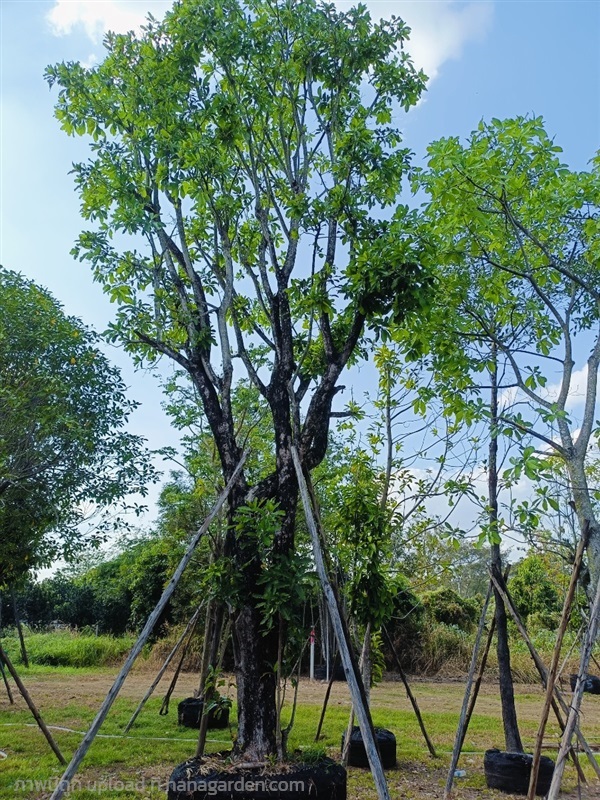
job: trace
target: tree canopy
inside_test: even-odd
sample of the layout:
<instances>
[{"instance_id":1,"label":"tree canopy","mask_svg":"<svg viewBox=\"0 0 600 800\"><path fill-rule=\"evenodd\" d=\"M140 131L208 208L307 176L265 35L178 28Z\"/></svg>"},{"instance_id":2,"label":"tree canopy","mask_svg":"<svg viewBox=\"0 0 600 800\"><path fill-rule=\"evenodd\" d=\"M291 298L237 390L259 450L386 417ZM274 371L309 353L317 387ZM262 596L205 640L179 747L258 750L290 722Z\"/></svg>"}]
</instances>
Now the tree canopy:
<instances>
[{"instance_id":1,"label":"tree canopy","mask_svg":"<svg viewBox=\"0 0 600 800\"><path fill-rule=\"evenodd\" d=\"M427 353L452 405L457 396L479 391L485 383L497 383L500 409L491 433L521 442L521 454L504 476L508 484L524 477L532 480L551 472L550 462L558 458L565 466L582 531L589 522L592 532L588 553L594 585L600 573L600 528L595 515L585 468L590 444L597 431L596 414L598 367L600 363L600 293L598 289L598 250L600 242L600 177L598 156L592 160L589 171L573 172L560 159L561 148L548 136L541 118L522 117L481 123L464 144L456 137L442 139L429 146L429 166L418 174L415 184L429 194L424 220L442 291L425 324L399 333L406 351L413 355ZM572 401L580 383L584 385L580 417L574 417ZM527 510L522 507L521 523L527 525ZM554 502L543 495L542 504Z\"/></svg>"},{"instance_id":2,"label":"tree canopy","mask_svg":"<svg viewBox=\"0 0 600 800\"><path fill-rule=\"evenodd\" d=\"M127 398L121 375L98 348L98 337L75 318L66 316L58 302L46 291L12 271L0 268L0 431L0 584L9 583L31 568L42 566L59 555L68 556L82 543L83 530L79 526L90 503L95 508L107 508L131 493L145 494L154 473L143 439L124 429L136 404ZM99 520L92 535L97 541L105 530Z\"/></svg>"}]
</instances>

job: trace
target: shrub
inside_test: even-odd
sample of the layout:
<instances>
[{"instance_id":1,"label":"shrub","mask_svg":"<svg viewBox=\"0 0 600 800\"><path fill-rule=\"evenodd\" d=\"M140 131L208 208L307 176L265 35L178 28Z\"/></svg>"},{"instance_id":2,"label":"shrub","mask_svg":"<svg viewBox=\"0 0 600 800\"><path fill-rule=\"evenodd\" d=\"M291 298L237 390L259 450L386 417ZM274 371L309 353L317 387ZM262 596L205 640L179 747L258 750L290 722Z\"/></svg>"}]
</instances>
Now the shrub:
<instances>
[{"instance_id":1,"label":"shrub","mask_svg":"<svg viewBox=\"0 0 600 800\"><path fill-rule=\"evenodd\" d=\"M527 618L527 627L530 634L537 631L544 630L555 631L558 627L560 623L560 616L559 612L538 611L530 613Z\"/></svg>"},{"instance_id":2,"label":"shrub","mask_svg":"<svg viewBox=\"0 0 600 800\"><path fill-rule=\"evenodd\" d=\"M468 669L473 645L472 639L467 632L455 625L447 625L443 623L430 623L424 631L422 642L422 648L418 664L418 671L424 674L436 674L442 670L453 673L457 672L462 673Z\"/></svg>"},{"instance_id":3,"label":"shrub","mask_svg":"<svg viewBox=\"0 0 600 800\"><path fill-rule=\"evenodd\" d=\"M532 553L519 562L513 571L510 583L510 589L513 600L520 615L526 622L531 614L539 615L538 622L545 617L549 619L560 612L560 603L557 590L550 579L547 568L543 560L539 555Z\"/></svg>"},{"instance_id":4,"label":"shrub","mask_svg":"<svg viewBox=\"0 0 600 800\"><path fill-rule=\"evenodd\" d=\"M412 671L414 665L418 659L421 651L424 620L424 607L419 597L413 592L405 578L399 578L397 582L398 589L393 602L393 613L386 627L403 667ZM392 670L396 670L396 664L386 642L383 642L383 650L386 666Z\"/></svg>"},{"instance_id":5,"label":"shrub","mask_svg":"<svg viewBox=\"0 0 600 800\"><path fill-rule=\"evenodd\" d=\"M454 626L463 631L471 631L479 615L479 608L476 600L462 598L458 593L449 588L443 588L423 594L423 599L426 616L430 623L441 623L448 626Z\"/></svg>"}]
</instances>

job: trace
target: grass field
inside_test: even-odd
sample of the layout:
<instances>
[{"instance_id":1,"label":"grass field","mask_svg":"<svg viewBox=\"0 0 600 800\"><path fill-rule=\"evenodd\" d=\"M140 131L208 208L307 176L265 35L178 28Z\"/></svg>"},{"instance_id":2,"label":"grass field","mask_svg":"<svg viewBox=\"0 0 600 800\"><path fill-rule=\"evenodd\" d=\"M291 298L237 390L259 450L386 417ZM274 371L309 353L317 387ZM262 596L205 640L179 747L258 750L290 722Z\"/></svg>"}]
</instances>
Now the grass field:
<instances>
[{"instance_id":1,"label":"grass field","mask_svg":"<svg viewBox=\"0 0 600 800\"><path fill-rule=\"evenodd\" d=\"M174 766L194 754L195 732L177 726L177 702L194 691L197 675L183 674L172 699L169 716L159 717L158 710L171 677L167 676L126 738L121 731L154 676L147 668L133 673L128 679L98 737L87 756L68 796L74 800L91 800L98 797L125 800L156 800L165 798L165 784ZM372 703L375 724L389 728L396 734L398 745L398 767L387 774L393 800L425 800L441 798L464 690L463 683L414 683L414 687L431 738L440 754L435 760L429 756L401 683L385 682L373 690ZM66 757L70 757L92 720L114 677L115 668L87 669L33 667L28 671L21 667L22 678ZM19 696L11 707L0 685L0 800L47 800L62 770ZM495 685L484 684L459 765L468 775L456 781L455 800L508 798L485 788L482 762L485 749L496 746L503 748L499 702ZM325 685L302 683L297 722L289 742L292 749L312 748ZM325 723L323 744L334 758L339 755L340 737L348 722L349 702L345 684L335 684ZM543 698L539 686L517 685L517 701L525 747L533 745ZM600 696L585 696L582 724L589 743L600 747ZM350 769L348 797L352 800L374 800L376 796L369 772ZM564 798L600 798L597 782L578 793L573 769L567 767ZM231 747L231 731L210 731L208 749L211 753ZM558 728L552 720L547 732L548 755L557 744Z\"/></svg>"}]
</instances>

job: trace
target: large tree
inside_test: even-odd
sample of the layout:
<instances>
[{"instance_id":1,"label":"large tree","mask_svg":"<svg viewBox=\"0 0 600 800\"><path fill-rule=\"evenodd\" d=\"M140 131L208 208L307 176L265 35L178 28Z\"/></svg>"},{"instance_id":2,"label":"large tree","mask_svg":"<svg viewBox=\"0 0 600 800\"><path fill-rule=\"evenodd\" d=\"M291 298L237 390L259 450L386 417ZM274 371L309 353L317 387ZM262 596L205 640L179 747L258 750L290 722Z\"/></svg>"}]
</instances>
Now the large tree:
<instances>
[{"instance_id":1,"label":"large tree","mask_svg":"<svg viewBox=\"0 0 600 800\"><path fill-rule=\"evenodd\" d=\"M0 585L13 582L30 569L47 564L57 556L72 556L75 549L93 536L98 541L106 531L98 516L92 533L80 524L88 511L110 508L114 524L115 504L131 493L145 494L154 472L142 439L124 430L135 403L127 399L121 375L98 348L98 337L75 318L66 316L58 302L46 291L12 271L0 268L0 481Z\"/></svg>"},{"instance_id":2,"label":"large tree","mask_svg":"<svg viewBox=\"0 0 600 800\"><path fill-rule=\"evenodd\" d=\"M231 492L224 557L236 568L229 602L233 608L239 717L237 752L257 761L276 751L275 669L281 630L264 624L260 593L266 591L269 575L283 575L292 563L298 488L290 450L295 442L305 470L313 469L325 456L333 402L344 367L363 354L367 318L399 317L422 301L425 280L414 258L409 211L396 205L409 158L393 119L417 102L425 84L402 47L409 31L399 18L374 24L363 5L342 14L331 4L285 0L183 0L160 23L150 19L141 35L107 35L105 61L91 70L73 62L48 68L47 79L60 88L56 114L66 133L91 136L91 159L74 167L84 217L95 224L79 238L75 253L87 262L119 308L113 332L140 360L153 361L163 354L180 366L193 386L215 441L224 480L231 478L244 446L232 404L232 389L244 373L264 399L270 418L276 467L256 483L243 471ZM237 514L242 505L277 500L280 521L266 548L248 514Z\"/></svg>"}]
</instances>

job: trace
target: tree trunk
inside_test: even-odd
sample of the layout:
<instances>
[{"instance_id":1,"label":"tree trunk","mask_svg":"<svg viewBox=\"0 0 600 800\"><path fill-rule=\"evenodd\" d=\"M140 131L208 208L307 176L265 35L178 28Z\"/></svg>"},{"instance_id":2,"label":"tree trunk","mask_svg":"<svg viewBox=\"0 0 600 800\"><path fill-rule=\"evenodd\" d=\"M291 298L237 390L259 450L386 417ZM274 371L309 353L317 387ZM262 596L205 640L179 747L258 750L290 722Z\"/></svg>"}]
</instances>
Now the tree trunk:
<instances>
[{"instance_id":1,"label":"tree trunk","mask_svg":"<svg viewBox=\"0 0 600 800\"><path fill-rule=\"evenodd\" d=\"M260 609L249 598L242 606L233 623L235 643L235 666L238 708L238 736L235 747L236 756L249 763L260 762L277 753L277 713L276 696L279 631L277 626L266 632ZM285 556L293 550L298 487L295 475L291 476L286 468L280 468L275 498L283 515L274 543L274 556ZM250 559L253 554L247 551L248 542L238 541L237 548L238 567L242 568L246 597L256 594L259 576L264 565ZM231 522L235 516L235 510L231 510ZM283 459L278 456L280 466Z\"/></svg>"},{"instance_id":2,"label":"tree trunk","mask_svg":"<svg viewBox=\"0 0 600 800\"><path fill-rule=\"evenodd\" d=\"M576 457L567 461L567 469L570 477L573 500L580 530L582 536L589 524L589 538L587 550L589 575L589 582L587 588L589 599L592 600L600 577L600 525L595 515L583 462L581 458Z\"/></svg>"},{"instance_id":3,"label":"tree trunk","mask_svg":"<svg viewBox=\"0 0 600 800\"><path fill-rule=\"evenodd\" d=\"M497 654L499 674L499 684L506 749L510 751L523 751L516 713L508 636L507 618L503 600L498 591L494 588L495 606L495 618L497 634ZM490 372L491 386L490 413L491 434L489 449L488 480L489 523L493 539L498 537L498 475L497 468L498 446L498 398L497 371L493 368ZM497 580L502 581L502 563L499 543L491 543L491 569ZM493 361L496 365L496 351L493 345L492 350Z\"/></svg>"},{"instance_id":4,"label":"tree trunk","mask_svg":"<svg viewBox=\"0 0 600 800\"><path fill-rule=\"evenodd\" d=\"M522 752L523 749L519 731L514 698L514 689L511 668L506 610L502 599L495 588L494 592L495 600L495 618L497 633L497 654L499 674L499 683L506 750ZM492 570L495 576L501 575L502 567L498 545L492 545Z\"/></svg>"},{"instance_id":5,"label":"tree trunk","mask_svg":"<svg viewBox=\"0 0 600 800\"><path fill-rule=\"evenodd\" d=\"M235 747L235 753L239 756L243 755L246 762L263 762L267 757L276 753L276 673L274 667L277 660L278 633L275 628L266 635L261 627L261 616L257 609L249 605L245 605L238 614L234 624L234 631L236 642L236 663L235 668L237 687L238 715L238 736Z\"/></svg>"}]
</instances>

